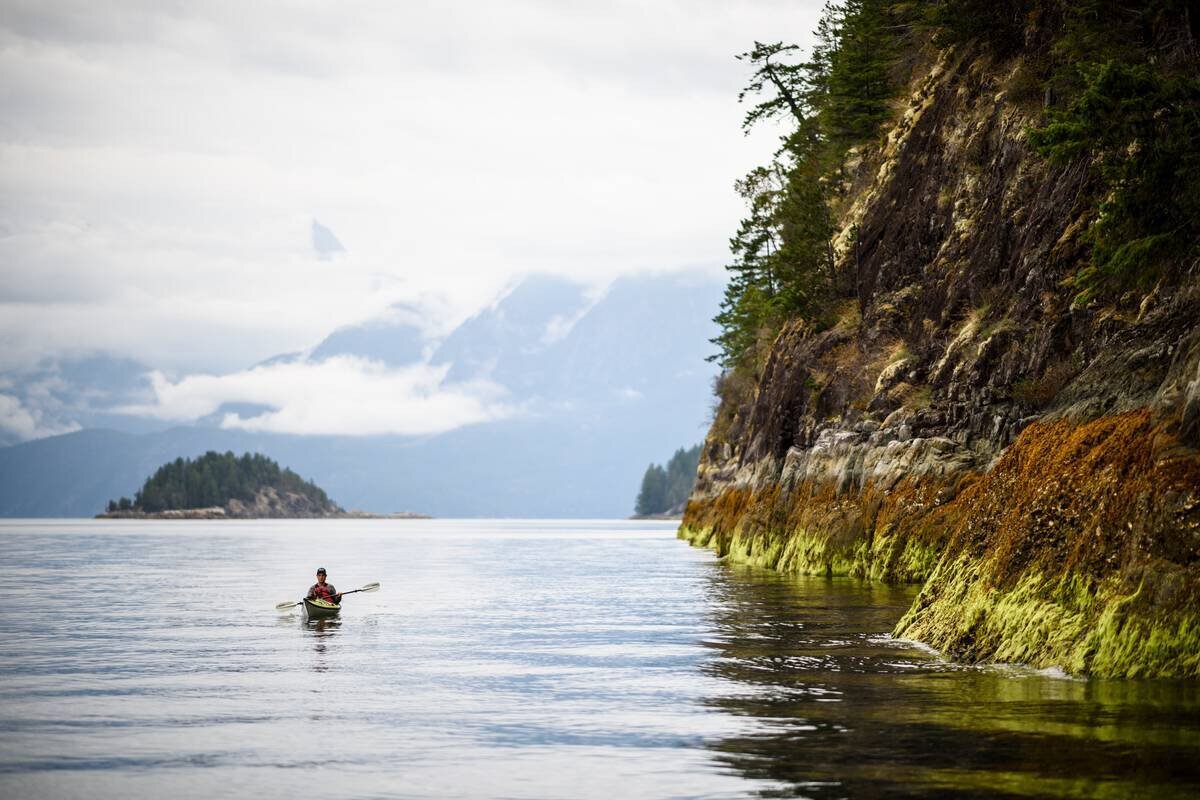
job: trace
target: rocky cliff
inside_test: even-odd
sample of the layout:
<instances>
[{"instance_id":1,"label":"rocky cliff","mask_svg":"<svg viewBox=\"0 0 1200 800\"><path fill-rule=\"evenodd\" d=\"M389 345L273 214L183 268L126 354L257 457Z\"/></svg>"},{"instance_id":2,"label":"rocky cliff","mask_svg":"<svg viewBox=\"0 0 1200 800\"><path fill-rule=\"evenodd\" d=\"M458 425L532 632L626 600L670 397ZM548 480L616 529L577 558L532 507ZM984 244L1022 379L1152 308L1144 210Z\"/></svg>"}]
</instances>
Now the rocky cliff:
<instances>
[{"instance_id":1,"label":"rocky cliff","mask_svg":"<svg viewBox=\"0 0 1200 800\"><path fill-rule=\"evenodd\" d=\"M926 46L914 61L883 143L851 153L835 215L837 269L853 276L857 297L840 301L831 324L796 318L782 328L755 374L728 373L717 387L720 400L679 536L736 560L792 572L925 583L918 599L894 633L927 642L956 659L1014 661L1100 675L1200 675L1200 283L1194 263L1148 291L1080 305L1066 280L1088 260L1085 232L1095 219L1093 172L1086 158L1058 167L1037 155L1028 140L1048 98L1027 91L1026 63L971 46L942 49Z\"/></svg>"}]
</instances>

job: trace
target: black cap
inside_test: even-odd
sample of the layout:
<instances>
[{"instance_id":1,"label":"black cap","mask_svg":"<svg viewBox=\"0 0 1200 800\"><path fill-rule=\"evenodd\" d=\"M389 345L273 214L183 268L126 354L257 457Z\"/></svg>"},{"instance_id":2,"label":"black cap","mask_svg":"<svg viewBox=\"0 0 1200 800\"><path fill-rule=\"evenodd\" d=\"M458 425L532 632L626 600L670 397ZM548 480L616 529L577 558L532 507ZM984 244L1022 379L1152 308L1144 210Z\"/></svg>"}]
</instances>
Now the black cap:
<instances>
[{"instance_id":1,"label":"black cap","mask_svg":"<svg viewBox=\"0 0 1200 800\"><path fill-rule=\"evenodd\" d=\"M317 571L317 574L326 574L326 571L324 567L318 567Z\"/></svg>"}]
</instances>

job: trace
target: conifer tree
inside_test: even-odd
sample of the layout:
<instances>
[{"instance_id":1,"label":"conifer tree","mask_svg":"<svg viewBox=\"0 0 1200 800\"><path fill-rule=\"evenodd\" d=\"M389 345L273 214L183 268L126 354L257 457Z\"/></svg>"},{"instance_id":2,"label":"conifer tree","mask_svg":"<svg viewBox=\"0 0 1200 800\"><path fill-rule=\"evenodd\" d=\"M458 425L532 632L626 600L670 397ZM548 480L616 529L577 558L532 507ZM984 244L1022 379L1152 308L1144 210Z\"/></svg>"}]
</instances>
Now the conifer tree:
<instances>
[{"instance_id":1,"label":"conifer tree","mask_svg":"<svg viewBox=\"0 0 1200 800\"><path fill-rule=\"evenodd\" d=\"M661 466L651 463L645 472L635 506L636 513L640 515L647 515L659 513L665 510L665 502L667 483L666 473Z\"/></svg>"},{"instance_id":2,"label":"conifer tree","mask_svg":"<svg viewBox=\"0 0 1200 800\"><path fill-rule=\"evenodd\" d=\"M666 467L667 487L664 510L669 510L684 503L690 495L694 485L702 446L697 445L689 449L679 448L668 462Z\"/></svg>"},{"instance_id":3,"label":"conifer tree","mask_svg":"<svg viewBox=\"0 0 1200 800\"><path fill-rule=\"evenodd\" d=\"M889 3L884 0L848 0L837 13L838 45L829 55L828 88L822 106L825 128L830 139L842 144L850 144L873 134L887 115L887 103L893 91L889 77L890 60L893 48L893 37L888 28Z\"/></svg>"},{"instance_id":4,"label":"conifer tree","mask_svg":"<svg viewBox=\"0 0 1200 800\"><path fill-rule=\"evenodd\" d=\"M788 131L774 160L768 166L756 168L734 186L749 211L730 242L733 259L727 267L730 277L716 321L721 331L713 340L720 352L709 358L727 369L742 367L788 316L806 313L829 285L831 248L828 209L820 179L824 168L818 109L826 93L831 60L835 54L839 7L829 4L819 34L819 44L808 62L795 60L799 50L795 45L755 43L754 49L737 57L756 67L746 88L739 95L739 101L759 100L746 114L742 126L747 130L766 119L786 122Z\"/></svg>"},{"instance_id":5,"label":"conifer tree","mask_svg":"<svg viewBox=\"0 0 1200 800\"><path fill-rule=\"evenodd\" d=\"M173 509L201 508L227 504L232 498L250 502L261 489L271 487L283 492L301 494L323 508L331 504L325 492L290 469L281 469L276 462L260 454L245 454L239 458L231 452L220 454L210 451L196 460L179 458L162 466L148 479L132 501L122 497L116 505L118 510L134 509L151 512Z\"/></svg>"},{"instance_id":6,"label":"conifer tree","mask_svg":"<svg viewBox=\"0 0 1200 800\"><path fill-rule=\"evenodd\" d=\"M1200 79L1164 75L1152 66L1112 60L1089 71L1085 90L1066 110L1051 114L1049 125L1031 132L1031 140L1050 160L1065 164L1086 155L1107 190L1098 206L1097 220L1086 233L1092 248L1091 262L1072 278L1078 303L1085 303L1104 292L1135 288L1146 290L1182 260L1200 256Z\"/></svg>"}]
</instances>

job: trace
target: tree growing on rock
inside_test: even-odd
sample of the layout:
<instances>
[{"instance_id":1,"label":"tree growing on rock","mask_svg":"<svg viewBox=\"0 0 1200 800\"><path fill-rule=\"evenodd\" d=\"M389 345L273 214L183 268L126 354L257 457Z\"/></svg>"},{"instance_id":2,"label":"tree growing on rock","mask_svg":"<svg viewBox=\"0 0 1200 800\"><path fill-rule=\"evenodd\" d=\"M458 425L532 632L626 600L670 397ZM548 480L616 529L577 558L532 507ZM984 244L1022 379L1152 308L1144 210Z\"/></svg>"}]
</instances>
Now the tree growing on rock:
<instances>
[{"instance_id":1,"label":"tree growing on rock","mask_svg":"<svg viewBox=\"0 0 1200 800\"><path fill-rule=\"evenodd\" d=\"M755 42L754 49L736 56L755 68L745 89L737 96L740 102L756 101L742 120L746 132L767 120L784 126L781 145L770 165L753 170L734 186L749 210L730 243L733 260L726 266L731 275L716 321L721 331L713 340L719 351L710 358L726 369L757 370L757 355L789 317L824 314L831 296L854 288L835 274L830 195L848 148L873 134L888 114L888 102L894 90L888 75L895 33L890 17L896 4L877 0L851 0L845 3L827 3L816 33L817 42L807 61L800 58L799 48L792 44Z\"/></svg>"}]
</instances>

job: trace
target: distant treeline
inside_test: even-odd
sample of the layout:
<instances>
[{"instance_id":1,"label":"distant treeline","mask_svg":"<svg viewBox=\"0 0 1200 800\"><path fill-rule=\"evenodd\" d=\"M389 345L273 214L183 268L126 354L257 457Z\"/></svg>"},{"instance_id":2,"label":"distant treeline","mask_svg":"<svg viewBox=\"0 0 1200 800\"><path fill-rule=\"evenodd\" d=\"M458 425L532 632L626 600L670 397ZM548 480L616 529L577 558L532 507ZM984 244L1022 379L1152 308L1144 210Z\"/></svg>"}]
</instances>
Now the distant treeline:
<instances>
[{"instance_id":1,"label":"distant treeline","mask_svg":"<svg viewBox=\"0 0 1200 800\"><path fill-rule=\"evenodd\" d=\"M656 464L650 464L644 475L635 506L635 514L644 515L664 513L684 503L689 496L694 484L701 452L701 445L697 445L688 450L678 449L664 467Z\"/></svg>"},{"instance_id":2,"label":"distant treeline","mask_svg":"<svg viewBox=\"0 0 1200 800\"><path fill-rule=\"evenodd\" d=\"M270 487L281 493L300 494L323 507L332 505L326 493L320 488L264 455L247 453L238 458L232 451L222 454L210 451L195 460L179 458L162 466L145 483L132 500L126 497L109 501L107 508L109 512L130 510L153 512L176 509L188 509L224 506L234 499L250 503L260 490Z\"/></svg>"}]
</instances>

